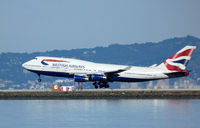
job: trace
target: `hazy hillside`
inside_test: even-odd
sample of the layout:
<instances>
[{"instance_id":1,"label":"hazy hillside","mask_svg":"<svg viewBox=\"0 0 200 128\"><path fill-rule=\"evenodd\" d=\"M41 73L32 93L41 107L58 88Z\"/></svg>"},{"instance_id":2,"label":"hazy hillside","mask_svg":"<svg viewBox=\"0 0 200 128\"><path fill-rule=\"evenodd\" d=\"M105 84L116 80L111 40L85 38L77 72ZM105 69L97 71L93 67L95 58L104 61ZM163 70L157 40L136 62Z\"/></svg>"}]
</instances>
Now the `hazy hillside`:
<instances>
[{"instance_id":1,"label":"hazy hillside","mask_svg":"<svg viewBox=\"0 0 200 128\"><path fill-rule=\"evenodd\" d=\"M66 57L70 57L97 62L117 64L133 65L144 66L149 66L153 64L159 64L166 59L175 53L186 45L193 45L198 46L194 54L192 59L188 65L188 69L192 71L189 77L185 78L168 80L164 81L165 84L172 86L182 86L182 84L197 85L200 85L200 43L200 39L190 36L181 38L174 38L155 43L150 42L141 44L135 44L126 45L114 44L107 47L97 47L89 49L83 49L61 50L56 50L44 52L38 52L27 54L29 53L0 53L0 89L17 88L17 89L26 88L48 88L52 84L56 82L63 82L61 81L54 81L57 79L62 79L65 84L74 84L72 80L65 80L65 78L60 78L46 77L42 76L43 82L38 84L36 80L37 79L37 75L22 70L21 64L37 56L49 56ZM153 82L148 82L136 84L131 84L135 87L149 87L153 85L159 85L157 81ZM93 87L89 84L85 84L85 87L88 88ZM126 86L131 87L127 84L123 84L123 86ZM120 83L115 87L120 87ZM183 84L182 81L187 82Z\"/></svg>"}]
</instances>

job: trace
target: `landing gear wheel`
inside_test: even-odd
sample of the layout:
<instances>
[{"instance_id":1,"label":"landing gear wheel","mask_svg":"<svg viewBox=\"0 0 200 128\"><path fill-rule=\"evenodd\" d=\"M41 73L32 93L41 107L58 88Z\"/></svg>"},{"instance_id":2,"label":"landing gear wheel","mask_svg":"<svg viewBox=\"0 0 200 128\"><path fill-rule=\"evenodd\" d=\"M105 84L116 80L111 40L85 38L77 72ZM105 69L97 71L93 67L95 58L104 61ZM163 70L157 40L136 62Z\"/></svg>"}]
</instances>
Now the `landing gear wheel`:
<instances>
[{"instance_id":1,"label":"landing gear wheel","mask_svg":"<svg viewBox=\"0 0 200 128\"><path fill-rule=\"evenodd\" d=\"M106 83L105 88L109 88L109 85L107 84Z\"/></svg>"},{"instance_id":2,"label":"landing gear wheel","mask_svg":"<svg viewBox=\"0 0 200 128\"><path fill-rule=\"evenodd\" d=\"M99 86L95 85L95 89L98 89L98 87Z\"/></svg>"},{"instance_id":3,"label":"landing gear wheel","mask_svg":"<svg viewBox=\"0 0 200 128\"><path fill-rule=\"evenodd\" d=\"M109 86L108 82L104 82L98 81L98 83L95 81L93 84L97 90L98 86L100 88L109 88Z\"/></svg>"},{"instance_id":4,"label":"landing gear wheel","mask_svg":"<svg viewBox=\"0 0 200 128\"><path fill-rule=\"evenodd\" d=\"M96 89L98 89L98 86L96 80L93 84Z\"/></svg>"},{"instance_id":5,"label":"landing gear wheel","mask_svg":"<svg viewBox=\"0 0 200 128\"><path fill-rule=\"evenodd\" d=\"M38 82L41 82L41 79L39 77Z\"/></svg>"},{"instance_id":6,"label":"landing gear wheel","mask_svg":"<svg viewBox=\"0 0 200 128\"><path fill-rule=\"evenodd\" d=\"M99 82L99 87L102 88L109 88L109 86L107 82L101 82L100 84Z\"/></svg>"},{"instance_id":7,"label":"landing gear wheel","mask_svg":"<svg viewBox=\"0 0 200 128\"><path fill-rule=\"evenodd\" d=\"M105 86L103 85L98 86L101 88L102 88Z\"/></svg>"}]
</instances>

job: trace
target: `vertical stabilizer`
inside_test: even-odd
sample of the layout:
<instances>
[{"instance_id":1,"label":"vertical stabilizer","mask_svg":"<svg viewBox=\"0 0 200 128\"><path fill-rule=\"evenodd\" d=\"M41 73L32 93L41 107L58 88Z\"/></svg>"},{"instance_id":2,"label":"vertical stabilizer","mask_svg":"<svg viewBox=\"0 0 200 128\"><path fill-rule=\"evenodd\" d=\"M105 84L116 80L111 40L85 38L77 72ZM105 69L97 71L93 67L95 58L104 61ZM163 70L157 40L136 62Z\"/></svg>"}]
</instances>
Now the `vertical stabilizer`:
<instances>
[{"instance_id":1,"label":"vertical stabilizer","mask_svg":"<svg viewBox=\"0 0 200 128\"><path fill-rule=\"evenodd\" d=\"M192 56L194 51L195 51L196 47L197 46L185 46L185 47L169 58L159 65L158 67L171 72L180 72L185 70L188 63Z\"/></svg>"}]
</instances>

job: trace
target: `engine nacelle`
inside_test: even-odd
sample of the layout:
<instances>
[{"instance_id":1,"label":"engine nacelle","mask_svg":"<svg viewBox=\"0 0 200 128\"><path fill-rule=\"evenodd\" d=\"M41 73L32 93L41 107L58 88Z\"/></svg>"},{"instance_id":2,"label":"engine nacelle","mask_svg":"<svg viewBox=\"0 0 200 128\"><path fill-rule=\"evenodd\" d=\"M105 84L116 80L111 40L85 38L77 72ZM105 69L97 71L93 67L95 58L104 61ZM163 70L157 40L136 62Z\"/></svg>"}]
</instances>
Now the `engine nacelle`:
<instances>
[{"instance_id":1,"label":"engine nacelle","mask_svg":"<svg viewBox=\"0 0 200 128\"><path fill-rule=\"evenodd\" d=\"M94 81L102 81L106 79L106 76L102 74L94 74L91 76L91 80Z\"/></svg>"},{"instance_id":2,"label":"engine nacelle","mask_svg":"<svg viewBox=\"0 0 200 128\"><path fill-rule=\"evenodd\" d=\"M74 81L77 82L85 82L89 80L88 76L84 75L75 75L74 77Z\"/></svg>"}]
</instances>

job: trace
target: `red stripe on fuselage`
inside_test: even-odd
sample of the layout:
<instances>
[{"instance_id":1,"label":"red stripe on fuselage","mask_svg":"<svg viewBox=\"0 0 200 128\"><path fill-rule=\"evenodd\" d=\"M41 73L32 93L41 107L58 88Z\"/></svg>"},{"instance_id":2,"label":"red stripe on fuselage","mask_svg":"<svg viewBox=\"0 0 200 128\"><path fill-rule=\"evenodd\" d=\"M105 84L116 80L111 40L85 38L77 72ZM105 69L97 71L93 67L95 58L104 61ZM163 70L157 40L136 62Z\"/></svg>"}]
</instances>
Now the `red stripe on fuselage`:
<instances>
[{"instance_id":1,"label":"red stripe on fuselage","mask_svg":"<svg viewBox=\"0 0 200 128\"><path fill-rule=\"evenodd\" d=\"M66 62L68 61L61 60L49 59L44 59L41 61L53 62Z\"/></svg>"}]
</instances>

